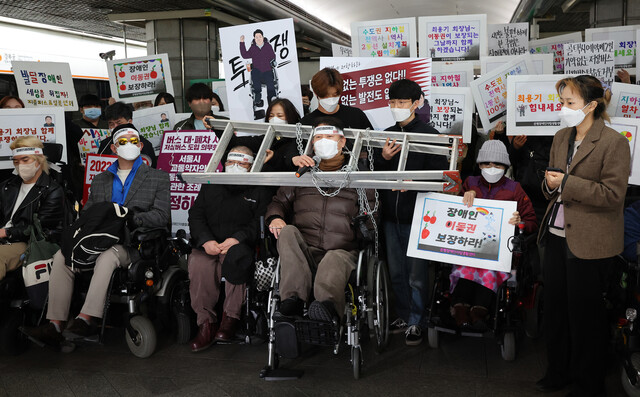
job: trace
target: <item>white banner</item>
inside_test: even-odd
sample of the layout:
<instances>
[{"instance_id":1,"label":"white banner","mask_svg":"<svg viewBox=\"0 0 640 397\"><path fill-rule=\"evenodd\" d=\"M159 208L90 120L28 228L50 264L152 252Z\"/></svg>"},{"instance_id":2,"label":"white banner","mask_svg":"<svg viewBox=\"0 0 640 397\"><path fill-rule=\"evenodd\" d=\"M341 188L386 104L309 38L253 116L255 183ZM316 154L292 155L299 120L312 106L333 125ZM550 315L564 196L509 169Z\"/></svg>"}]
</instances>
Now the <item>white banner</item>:
<instances>
[{"instance_id":1,"label":"white banner","mask_svg":"<svg viewBox=\"0 0 640 397\"><path fill-rule=\"evenodd\" d=\"M469 87L470 82L474 80L474 63L470 61L462 61L460 62L432 62L432 70L431 74L432 84L433 87Z\"/></svg>"},{"instance_id":2,"label":"white banner","mask_svg":"<svg viewBox=\"0 0 640 397\"><path fill-rule=\"evenodd\" d=\"M133 123L143 137L150 141L153 146L155 154L158 155L162 141L162 136L165 130L171 130L178 121L173 104L164 105L138 110L133 112Z\"/></svg>"},{"instance_id":3,"label":"white banner","mask_svg":"<svg viewBox=\"0 0 640 397\"><path fill-rule=\"evenodd\" d=\"M547 38L543 39L535 40L529 42L530 54L553 54L554 58L554 69L553 73L564 73L564 45L570 43L577 43L582 42L582 34L578 32L571 33Z\"/></svg>"},{"instance_id":4,"label":"white banner","mask_svg":"<svg viewBox=\"0 0 640 397\"><path fill-rule=\"evenodd\" d=\"M432 87L431 91L430 108L430 123L440 134L457 135L462 135L464 143L471 143L471 128L473 121L472 117L474 108L474 103L471 89L467 87Z\"/></svg>"},{"instance_id":5,"label":"white banner","mask_svg":"<svg viewBox=\"0 0 640 397\"><path fill-rule=\"evenodd\" d=\"M431 57L433 61L462 61L467 60L479 61L480 57L487 55L487 17L485 13L476 15L462 15L440 16L419 17L418 21L419 31L419 57Z\"/></svg>"},{"instance_id":6,"label":"white banner","mask_svg":"<svg viewBox=\"0 0 640 397\"><path fill-rule=\"evenodd\" d=\"M510 237L514 235L514 226L508 223L518 204L514 201L475 199L472 208L462 204L462 197L435 193L419 193L417 197L407 252L408 256L436 261L504 272L511 272L512 255L508 246Z\"/></svg>"},{"instance_id":7,"label":"white banner","mask_svg":"<svg viewBox=\"0 0 640 397\"><path fill-rule=\"evenodd\" d=\"M615 63L614 56L614 44L612 40L606 41L576 43L572 43L564 45L565 57L565 62L564 73L578 75L591 75L596 77L601 80L605 88L610 88L614 80Z\"/></svg>"},{"instance_id":8,"label":"white banner","mask_svg":"<svg viewBox=\"0 0 640 397\"><path fill-rule=\"evenodd\" d=\"M67 162L66 134L64 112L62 107L50 108L0 109L0 169L13 169L14 167L11 159L12 153L9 145L17 138L23 136L34 136L39 138L42 142L58 143L63 145L62 161Z\"/></svg>"},{"instance_id":9,"label":"white banner","mask_svg":"<svg viewBox=\"0 0 640 397\"><path fill-rule=\"evenodd\" d=\"M363 57L417 57L416 23L414 17L402 18L382 20L351 22L351 29L352 47L353 55L348 56ZM337 56L334 52L334 57Z\"/></svg>"},{"instance_id":10,"label":"white banner","mask_svg":"<svg viewBox=\"0 0 640 397\"><path fill-rule=\"evenodd\" d=\"M529 25L526 21L522 23L494 24L488 24L488 56L494 56L519 55L528 53L529 49Z\"/></svg>"},{"instance_id":11,"label":"white banner","mask_svg":"<svg viewBox=\"0 0 640 397\"><path fill-rule=\"evenodd\" d=\"M155 54L142 57L113 60L107 61L107 67L112 97L119 101L129 102L150 101L154 101L157 95L162 92L167 92L174 95L173 85L171 75L169 59L167 54Z\"/></svg>"},{"instance_id":12,"label":"white banner","mask_svg":"<svg viewBox=\"0 0 640 397\"><path fill-rule=\"evenodd\" d=\"M66 111L77 111L78 107L75 89L71 74L69 63L13 61L12 66L19 96L23 101L26 108L53 107L58 107L62 108Z\"/></svg>"}]
</instances>

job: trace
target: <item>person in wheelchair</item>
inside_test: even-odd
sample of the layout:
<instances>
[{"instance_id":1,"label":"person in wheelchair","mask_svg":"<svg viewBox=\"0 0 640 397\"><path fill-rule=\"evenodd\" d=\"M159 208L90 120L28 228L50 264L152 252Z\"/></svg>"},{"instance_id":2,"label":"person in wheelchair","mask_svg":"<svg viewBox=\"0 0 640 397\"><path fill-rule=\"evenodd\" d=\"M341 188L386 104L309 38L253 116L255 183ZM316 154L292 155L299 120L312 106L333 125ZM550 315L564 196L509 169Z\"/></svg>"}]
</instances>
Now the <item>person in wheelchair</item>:
<instances>
[{"instance_id":1,"label":"person in wheelchair","mask_svg":"<svg viewBox=\"0 0 640 397\"><path fill-rule=\"evenodd\" d=\"M43 153L43 144L41 140L33 136L23 136L15 139L10 145L12 152L12 160L17 174L0 184L0 225L0 280L4 279L6 273L20 267L22 263L21 257L26 251L29 238L28 228L33 224L33 215L37 213L40 222L46 235L53 241L59 240L63 215L63 189L49 174L47 159Z\"/></svg>"},{"instance_id":2,"label":"person in wheelchair","mask_svg":"<svg viewBox=\"0 0 640 397\"><path fill-rule=\"evenodd\" d=\"M96 175L92 183L90 194L81 214L89 213L93 205L110 202L129 208L127 222L131 228L168 228L170 221L170 183L169 176L166 172L154 169L144 164L140 156L142 145L139 133L131 124L123 124L114 129L112 151L117 153L118 159L103 173ZM104 306L112 273L117 267L129 265L131 261L130 248L117 244L100 254L97 258L84 304L79 315L71 321L65 329L65 325L68 320L75 276L78 268L73 269L66 265L64 256L60 250L55 254L50 275L48 309L46 318L51 321L36 328L28 328L24 331L29 337L56 348L65 338L74 339L88 336L95 332L96 328L92 323L92 318L102 318Z\"/></svg>"},{"instance_id":3,"label":"person in wheelchair","mask_svg":"<svg viewBox=\"0 0 640 397\"><path fill-rule=\"evenodd\" d=\"M280 290L281 302L278 315L284 317L303 316L304 303L309 301L312 286L315 299L308 307L309 318L313 320L339 322L345 307L345 289L351 273L355 269L359 243L352 221L359 215L359 197L356 190L343 188L333 197L322 193L315 187L302 187L282 186L268 207L265 217L270 231L276 237L281 269ZM349 155L342 152L346 142L340 121L330 117L318 119L312 140L314 154L321 159L317 167L322 171L339 171L349 160ZM371 195L367 194L371 208L375 207ZM309 161L314 161L305 155Z\"/></svg>"},{"instance_id":4,"label":"person in wheelchair","mask_svg":"<svg viewBox=\"0 0 640 397\"><path fill-rule=\"evenodd\" d=\"M232 340L236 333L245 293L245 283L253 276L255 248L258 237L260 217L264 215L267 205L271 199L270 190L257 186L233 185L203 185L193 205L189 211L189 226L196 247L188 258L191 305L197 316L198 334L190 343L192 352L198 352L207 348L216 341L226 342ZM252 151L248 147L238 146L231 149L225 163L225 173L243 173L249 170L254 159ZM215 309L220 293L221 278L225 277L225 296L222 319L219 323Z\"/></svg>"},{"instance_id":5,"label":"person in wheelchair","mask_svg":"<svg viewBox=\"0 0 640 397\"><path fill-rule=\"evenodd\" d=\"M482 175L468 177L463 184L463 203L471 207L475 198L517 201L517 210L508 221L515 226L524 221L524 232L528 234L536 232L538 225L533 205L519 183L504 176L504 172L510 165L509 155L505 146L500 140L489 140L483 144L478 154L477 161ZM450 276L452 296L452 314L458 326L470 324L480 327L487 315L499 286L510 277L510 273L500 272L458 265L454 265Z\"/></svg>"}]
</instances>

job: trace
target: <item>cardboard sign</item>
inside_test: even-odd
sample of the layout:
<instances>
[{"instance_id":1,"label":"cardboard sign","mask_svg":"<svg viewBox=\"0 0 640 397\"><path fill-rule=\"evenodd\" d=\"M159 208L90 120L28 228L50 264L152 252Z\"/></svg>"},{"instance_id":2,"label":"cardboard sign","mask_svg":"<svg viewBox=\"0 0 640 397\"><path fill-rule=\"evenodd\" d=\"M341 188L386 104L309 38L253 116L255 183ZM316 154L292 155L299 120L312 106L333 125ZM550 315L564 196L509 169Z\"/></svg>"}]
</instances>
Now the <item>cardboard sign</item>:
<instances>
[{"instance_id":1,"label":"cardboard sign","mask_svg":"<svg viewBox=\"0 0 640 397\"><path fill-rule=\"evenodd\" d=\"M533 64L536 74L553 74L553 54L536 54L534 55L527 55ZM491 72L518 58L517 56L497 56L493 57L481 57L481 75Z\"/></svg>"},{"instance_id":2,"label":"cardboard sign","mask_svg":"<svg viewBox=\"0 0 640 397\"><path fill-rule=\"evenodd\" d=\"M535 70L531 61L528 57L521 55L517 59L494 71L483 75L479 78L471 82L471 87L474 98L483 127L485 131L489 131L500 121L505 121L507 112L507 76L520 75L535 74Z\"/></svg>"},{"instance_id":3,"label":"cardboard sign","mask_svg":"<svg viewBox=\"0 0 640 397\"><path fill-rule=\"evenodd\" d=\"M143 137L150 141L154 149L157 156L159 153L162 140L162 136L165 130L171 130L178 121L176 117L175 110L173 104L167 104L165 105L133 111L133 123Z\"/></svg>"},{"instance_id":4,"label":"cardboard sign","mask_svg":"<svg viewBox=\"0 0 640 397\"><path fill-rule=\"evenodd\" d=\"M10 109L0 109L0 169L13 169L12 156L10 145L16 138L23 136L34 136L45 142L58 143L63 145L62 162L68 162L67 157L66 136L64 112L62 107L53 107L49 108L32 108Z\"/></svg>"},{"instance_id":5,"label":"cardboard sign","mask_svg":"<svg viewBox=\"0 0 640 397\"><path fill-rule=\"evenodd\" d=\"M637 55L636 46L636 31L640 29L640 25L629 25L625 26L600 28L585 29L585 41L605 41L612 40L614 43L614 50L615 66L617 69L622 68L627 69L630 74L635 74L636 60Z\"/></svg>"},{"instance_id":6,"label":"cardboard sign","mask_svg":"<svg viewBox=\"0 0 640 397\"><path fill-rule=\"evenodd\" d=\"M85 165L86 159L87 154L97 154L100 146L100 142L110 136L110 131L106 129L82 128L83 133L82 138L79 140L78 145L79 150L82 164Z\"/></svg>"},{"instance_id":7,"label":"cardboard sign","mask_svg":"<svg viewBox=\"0 0 640 397\"><path fill-rule=\"evenodd\" d=\"M486 14L476 15L463 15L422 17L418 18L419 32L419 57L431 57L433 61L457 61L472 60L479 61L480 57L487 55L487 18Z\"/></svg>"},{"instance_id":8,"label":"cardboard sign","mask_svg":"<svg viewBox=\"0 0 640 397\"><path fill-rule=\"evenodd\" d=\"M610 116L632 118L640 118L640 86L632 84L619 83L615 82L612 85L612 94L611 101L607 109Z\"/></svg>"},{"instance_id":9,"label":"cardboard sign","mask_svg":"<svg viewBox=\"0 0 640 397\"><path fill-rule=\"evenodd\" d=\"M509 247L509 238L514 235L514 226L508 223L518 204L514 201L475 199L472 208L462 204L462 197L435 193L418 193L408 245L407 256L504 272L510 272L512 257Z\"/></svg>"},{"instance_id":10,"label":"cardboard sign","mask_svg":"<svg viewBox=\"0 0 640 397\"><path fill-rule=\"evenodd\" d=\"M433 62L431 75L432 87L469 87L469 83L474 80L474 63L470 61L462 62Z\"/></svg>"},{"instance_id":11,"label":"cardboard sign","mask_svg":"<svg viewBox=\"0 0 640 397\"><path fill-rule=\"evenodd\" d=\"M632 118L611 117L611 123L607 123L607 125L622 134L629 142L631 154L631 163L629 180L629 184L640 185L640 161L634 161L638 138L638 133L640 133L640 120Z\"/></svg>"},{"instance_id":12,"label":"cardboard sign","mask_svg":"<svg viewBox=\"0 0 640 397\"><path fill-rule=\"evenodd\" d=\"M554 58L554 69L553 73L564 73L564 46L565 44L582 42L582 34L578 32L571 33L538 40L533 40L529 42L530 54L553 54Z\"/></svg>"},{"instance_id":13,"label":"cardboard sign","mask_svg":"<svg viewBox=\"0 0 640 397\"><path fill-rule=\"evenodd\" d=\"M395 123L388 106L388 90L390 85L397 80L406 78L417 82L421 87L427 100L429 100L430 90L430 80L431 64L430 59L422 58L346 58L334 58L320 57L320 68L330 67L338 70L344 79L341 103L345 105L358 107L365 112L375 129L382 130Z\"/></svg>"},{"instance_id":14,"label":"cardboard sign","mask_svg":"<svg viewBox=\"0 0 640 397\"><path fill-rule=\"evenodd\" d=\"M178 174L184 172L204 172L219 140L213 131L182 131L165 131L156 167L169 173L171 182L171 207L172 233L176 233L178 229L183 229L189 233L188 216L188 211L193 204L201 188L201 184L186 184L180 181ZM223 171L220 164L216 172Z\"/></svg>"},{"instance_id":15,"label":"cardboard sign","mask_svg":"<svg viewBox=\"0 0 640 397\"><path fill-rule=\"evenodd\" d=\"M331 44L332 48L332 56L335 57L349 57L353 56L353 51L351 47L349 47L334 43Z\"/></svg>"},{"instance_id":16,"label":"cardboard sign","mask_svg":"<svg viewBox=\"0 0 640 397\"><path fill-rule=\"evenodd\" d=\"M370 21L351 22L352 50L355 57L417 57L417 47L415 17L404 18Z\"/></svg>"},{"instance_id":17,"label":"cardboard sign","mask_svg":"<svg viewBox=\"0 0 640 397\"><path fill-rule=\"evenodd\" d=\"M173 95L174 93L169 61L167 54L155 54L143 57L113 60L107 61L107 66L111 91L112 96L118 101L131 102L148 101L153 101L160 92L167 92Z\"/></svg>"},{"instance_id":18,"label":"cardboard sign","mask_svg":"<svg viewBox=\"0 0 640 397\"><path fill-rule=\"evenodd\" d=\"M471 143L471 127L473 120L472 116L474 107L473 97L470 88L466 87L431 87L431 97L429 102L430 108L430 123L440 134L457 135L462 135L464 143Z\"/></svg>"},{"instance_id":19,"label":"cardboard sign","mask_svg":"<svg viewBox=\"0 0 640 397\"><path fill-rule=\"evenodd\" d=\"M612 40L606 41L576 43L572 43L564 45L565 57L565 64L564 73L567 74L581 75L585 74L594 76L601 80L605 88L610 88L614 80L615 61L614 58L614 44Z\"/></svg>"},{"instance_id":20,"label":"cardboard sign","mask_svg":"<svg viewBox=\"0 0 640 397\"><path fill-rule=\"evenodd\" d=\"M293 19L277 20L220 28L219 33L226 80L227 97L229 101L227 105L232 120L245 121L263 120L270 101L274 98L287 98L294 104L299 114L303 115L302 99L296 42Z\"/></svg>"},{"instance_id":21,"label":"cardboard sign","mask_svg":"<svg viewBox=\"0 0 640 397\"><path fill-rule=\"evenodd\" d=\"M488 56L494 56L517 55L528 53L529 49L529 24L525 22L523 23L493 24L488 24Z\"/></svg>"},{"instance_id":22,"label":"cardboard sign","mask_svg":"<svg viewBox=\"0 0 640 397\"><path fill-rule=\"evenodd\" d=\"M96 175L106 171L119 157L115 155L104 155L92 153L88 153L86 156L85 170L85 174L83 186L83 195L82 204L86 203L89 197L91 184ZM144 163L150 166L149 160L144 157L142 157Z\"/></svg>"},{"instance_id":23,"label":"cardboard sign","mask_svg":"<svg viewBox=\"0 0 640 397\"><path fill-rule=\"evenodd\" d=\"M59 107L67 111L74 111L78 110L76 94L69 65L68 63L46 62L13 61L12 66L19 96L24 103L26 108L51 107Z\"/></svg>"}]
</instances>

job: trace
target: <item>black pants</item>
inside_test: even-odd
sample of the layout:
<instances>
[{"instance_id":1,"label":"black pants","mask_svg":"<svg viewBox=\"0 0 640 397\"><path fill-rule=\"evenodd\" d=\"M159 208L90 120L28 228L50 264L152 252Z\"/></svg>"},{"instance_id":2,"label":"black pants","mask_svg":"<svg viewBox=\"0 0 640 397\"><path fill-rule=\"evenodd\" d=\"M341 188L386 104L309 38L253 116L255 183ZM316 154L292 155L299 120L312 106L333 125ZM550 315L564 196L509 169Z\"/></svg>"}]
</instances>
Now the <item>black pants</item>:
<instances>
[{"instance_id":1,"label":"black pants","mask_svg":"<svg viewBox=\"0 0 640 397\"><path fill-rule=\"evenodd\" d=\"M495 299L496 294L490 289L468 279L460 278L452 294L452 303L455 304L461 303L468 304L472 306L482 306L490 310Z\"/></svg>"},{"instance_id":2,"label":"black pants","mask_svg":"<svg viewBox=\"0 0 640 397\"><path fill-rule=\"evenodd\" d=\"M606 367L605 363L608 343L608 330L603 295L605 288L606 273L613 263L612 258L592 260L579 259L571 254L564 238L547 233L543 262L544 298L544 332L547 344L548 367L546 376L558 381L567 380L573 383L573 394L581 396L595 396L604 392L604 386Z\"/></svg>"},{"instance_id":3,"label":"black pants","mask_svg":"<svg viewBox=\"0 0 640 397\"><path fill-rule=\"evenodd\" d=\"M267 102L270 104L272 100L276 95L275 85L273 71L269 70L264 72L262 72L254 68L251 72L252 83L254 95L254 107L262 101L262 84L265 84L267 89Z\"/></svg>"}]
</instances>

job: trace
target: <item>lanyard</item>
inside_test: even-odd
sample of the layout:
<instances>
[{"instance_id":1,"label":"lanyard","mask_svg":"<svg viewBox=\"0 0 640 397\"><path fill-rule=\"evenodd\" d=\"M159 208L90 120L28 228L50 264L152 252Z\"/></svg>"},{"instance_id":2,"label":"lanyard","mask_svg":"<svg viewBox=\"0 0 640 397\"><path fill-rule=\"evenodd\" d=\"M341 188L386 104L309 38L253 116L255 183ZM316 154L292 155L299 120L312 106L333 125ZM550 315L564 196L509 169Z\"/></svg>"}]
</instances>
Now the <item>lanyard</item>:
<instances>
[{"instance_id":1,"label":"lanyard","mask_svg":"<svg viewBox=\"0 0 640 397\"><path fill-rule=\"evenodd\" d=\"M577 131L575 127L574 127L570 135L569 140L568 146L567 161L567 169L568 169L572 162L574 154L575 140L577 133Z\"/></svg>"}]
</instances>

